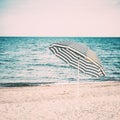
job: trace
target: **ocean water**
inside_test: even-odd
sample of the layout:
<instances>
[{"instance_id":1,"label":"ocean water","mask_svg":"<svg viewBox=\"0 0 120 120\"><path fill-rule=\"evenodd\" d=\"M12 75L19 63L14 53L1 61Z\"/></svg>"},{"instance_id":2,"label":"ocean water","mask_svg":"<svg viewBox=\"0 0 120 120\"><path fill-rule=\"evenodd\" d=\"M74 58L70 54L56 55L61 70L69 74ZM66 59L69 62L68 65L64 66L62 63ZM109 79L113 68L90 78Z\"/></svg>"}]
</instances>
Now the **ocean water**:
<instances>
[{"instance_id":1,"label":"ocean water","mask_svg":"<svg viewBox=\"0 0 120 120\"><path fill-rule=\"evenodd\" d=\"M60 59L55 56L49 49L49 45L56 42L68 40L73 41L80 42L85 44L93 50L95 51L101 61L106 73L106 76L98 79L94 78L83 73L80 73L80 81L120 81L120 38L105 37L0 37L0 86L13 86L36 85L50 83L55 83L72 82L76 82L77 78L77 70L71 67Z\"/></svg>"}]
</instances>

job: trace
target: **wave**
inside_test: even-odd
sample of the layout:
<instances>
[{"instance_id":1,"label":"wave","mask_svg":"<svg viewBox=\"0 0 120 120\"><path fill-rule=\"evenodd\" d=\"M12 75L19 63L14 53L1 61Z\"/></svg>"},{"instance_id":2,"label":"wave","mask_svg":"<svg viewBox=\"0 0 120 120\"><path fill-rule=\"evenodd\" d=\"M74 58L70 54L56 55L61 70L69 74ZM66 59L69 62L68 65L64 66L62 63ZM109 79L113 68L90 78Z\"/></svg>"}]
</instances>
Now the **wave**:
<instances>
[{"instance_id":1,"label":"wave","mask_svg":"<svg viewBox=\"0 0 120 120\"><path fill-rule=\"evenodd\" d=\"M23 87L32 86L36 86L45 85L54 84L56 82L31 82L33 83L29 82L20 82L16 83L0 83L0 87Z\"/></svg>"}]
</instances>

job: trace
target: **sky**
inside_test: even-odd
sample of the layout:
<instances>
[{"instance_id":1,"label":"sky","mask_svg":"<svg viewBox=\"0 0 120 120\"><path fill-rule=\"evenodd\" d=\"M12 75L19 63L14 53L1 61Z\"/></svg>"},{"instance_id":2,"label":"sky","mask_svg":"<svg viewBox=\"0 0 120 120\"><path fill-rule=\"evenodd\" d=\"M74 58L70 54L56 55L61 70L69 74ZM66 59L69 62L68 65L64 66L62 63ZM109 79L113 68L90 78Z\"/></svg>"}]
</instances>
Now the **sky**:
<instances>
[{"instance_id":1,"label":"sky","mask_svg":"<svg viewBox=\"0 0 120 120\"><path fill-rule=\"evenodd\" d=\"M120 0L0 0L0 36L83 36L92 37L96 36L105 37L120 37Z\"/></svg>"}]
</instances>

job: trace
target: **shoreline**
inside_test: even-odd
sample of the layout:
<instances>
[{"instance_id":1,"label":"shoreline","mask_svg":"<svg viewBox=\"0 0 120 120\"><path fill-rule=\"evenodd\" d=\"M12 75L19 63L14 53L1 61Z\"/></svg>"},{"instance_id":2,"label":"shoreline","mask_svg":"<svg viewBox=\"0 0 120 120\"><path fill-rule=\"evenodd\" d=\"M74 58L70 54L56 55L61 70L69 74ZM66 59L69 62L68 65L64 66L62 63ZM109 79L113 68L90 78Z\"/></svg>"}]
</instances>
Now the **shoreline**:
<instances>
[{"instance_id":1,"label":"shoreline","mask_svg":"<svg viewBox=\"0 0 120 120\"><path fill-rule=\"evenodd\" d=\"M3 120L14 120L12 119L19 120L50 120L109 120L119 120L120 116L120 86L120 82L107 81L105 82L80 82L79 87L80 87L79 92L79 97L78 95L77 88L77 84L75 83L52 84L46 85L36 86L28 87L30 86L22 87L6 87L0 88L0 119Z\"/></svg>"},{"instance_id":2,"label":"shoreline","mask_svg":"<svg viewBox=\"0 0 120 120\"><path fill-rule=\"evenodd\" d=\"M77 84L77 81L68 81L64 82L17 82L13 83L15 82L4 83L0 83L0 89L3 88L8 88L11 87L9 88L16 87L31 87L40 86L47 85L62 84ZM82 83L100 83L104 82L102 83L111 82L120 82L119 80L108 80L102 81L98 80L100 81L94 80L96 81L92 81L88 80L90 81L86 81L82 80L84 81L79 81L80 85Z\"/></svg>"}]
</instances>

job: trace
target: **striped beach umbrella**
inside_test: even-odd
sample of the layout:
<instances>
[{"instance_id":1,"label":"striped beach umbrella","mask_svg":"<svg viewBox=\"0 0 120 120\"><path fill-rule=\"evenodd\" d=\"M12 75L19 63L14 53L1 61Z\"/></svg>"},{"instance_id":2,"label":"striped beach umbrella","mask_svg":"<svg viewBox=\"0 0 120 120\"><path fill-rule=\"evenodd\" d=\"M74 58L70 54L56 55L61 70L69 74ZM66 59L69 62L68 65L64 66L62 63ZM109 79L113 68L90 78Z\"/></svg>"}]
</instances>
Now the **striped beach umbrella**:
<instances>
[{"instance_id":1,"label":"striped beach umbrella","mask_svg":"<svg viewBox=\"0 0 120 120\"><path fill-rule=\"evenodd\" d=\"M97 78L101 76L105 76L105 72L104 72L103 68L99 59L95 53L94 51L93 51L84 44L76 42L70 41L62 41L64 42L55 43L49 46L49 49L58 57L67 63L71 66L77 69L78 69L78 73L79 75L79 71L92 76L97 77Z\"/></svg>"}]
</instances>

